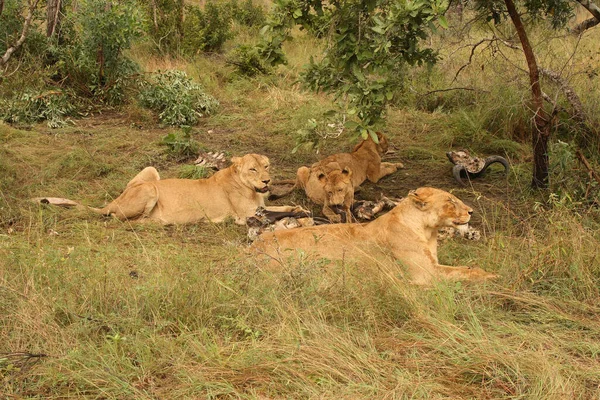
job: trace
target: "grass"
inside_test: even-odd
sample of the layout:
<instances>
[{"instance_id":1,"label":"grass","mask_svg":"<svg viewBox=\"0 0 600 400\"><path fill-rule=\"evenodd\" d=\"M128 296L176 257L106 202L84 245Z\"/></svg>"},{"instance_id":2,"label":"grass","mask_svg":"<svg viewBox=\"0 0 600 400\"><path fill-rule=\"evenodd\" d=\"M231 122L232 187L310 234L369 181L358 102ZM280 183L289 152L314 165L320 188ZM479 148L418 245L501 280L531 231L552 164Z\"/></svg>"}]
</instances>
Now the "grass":
<instances>
[{"instance_id":1,"label":"grass","mask_svg":"<svg viewBox=\"0 0 600 400\"><path fill-rule=\"evenodd\" d=\"M406 168L376 184L366 184L358 197L405 196L408 190L425 184L451 190L475 209L473 224L483 232L482 241L451 240L440 246L440 260L451 265L477 265L501 275L499 281L482 284L443 283L425 289L351 263L331 266L324 261L288 263L278 272L266 272L243 252L247 244L245 229L230 222L169 227L121 222L78 210L39 206L26 201L33 196L66 196L97 207L118 195L131 177L148 164L156 166L163 178L201 173L169 156L159 142L172 129L160 128L152 116L133 106L121 111L95 115L76 121L76 126L52 130L41 124L26 130L0 125L0 398L178 399L183 398L308 398L597 399L600 395L600 261L597 254L600 241L600 219L596 208L587 209L560 202L547 204L548 193L529 193L530 170L528 145L511 141L512 135L489 126L517 126L506 116L489 125L493 99L483 95L464 107L455 103L431 110L390 108L386 131L396 152L386 159L404 162ZM147 61L146 70L182 67L221 101L220 113L200 121L192 135L205 149L235 155L256 151L270 156L276 178L291 178L297 166L315 161L321 156L305 151L292 155L295 131L333 105L326 96L303 92L295 83L297 70L311 45L306 37L291 45L292 63L273 76L248 80L235 76L219 57L203 58L194 63L146 58L142 52L135 57ZM514 166L507 178L494 171L465 188L457 188L443 152L462 144L483 153L504 144ZM327 140L322 149L324 155L352 147L350 142ZM300 192L283 200L313 207ZM505 105L520 96L503 87ZM436 80L449 76L450 66L440 66ZM484 79L479 74L465 71L472 80ZM586 104L598 102L592 93Z\"/></svg>"}]
</instances>

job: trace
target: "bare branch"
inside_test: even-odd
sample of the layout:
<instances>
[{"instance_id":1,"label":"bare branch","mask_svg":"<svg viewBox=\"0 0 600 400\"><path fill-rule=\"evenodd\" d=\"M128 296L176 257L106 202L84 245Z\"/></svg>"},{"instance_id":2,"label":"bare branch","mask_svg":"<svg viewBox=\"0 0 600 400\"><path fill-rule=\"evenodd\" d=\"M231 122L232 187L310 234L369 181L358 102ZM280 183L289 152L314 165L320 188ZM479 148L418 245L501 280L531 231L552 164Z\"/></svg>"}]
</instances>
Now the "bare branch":
<instances>
[{"instance_id":1,"label":"bare branch","mask_svg":"<svg viewBox=\"0 0 600 400\"><path fill-rule=\"evenodd\" d=\"M596 4L589 0L574 0L579 3L590 12L594 17L584 21L576 26L572 31L575 34L581 34L586 30L599 24L600 24L600 8Z\"/></svg>"},{"instance_id":2,"label":"bare branch","mask_svg":"<svg viewBox=\"0 0 600 400\"><path fill-rule=\"evenodd\" d=\"M472 45L471 51L468 62L459 68L455 76L451 82L452 85L457 79L459 74L467 67L471 64L474 56L475 50L482 44L487 42L488 44L486 48L493 45L496 42L501 42L506 46L513 49L520 50L519 47L503 39L496 37L489 39L483 39L476 43Z\"/></svg>"},{"instance_id":3,"label":"bare branch","mask_svg":"<svg viewBox=\"0 0 600 400\"><path fill-rule=\"evenodd\" d=\"M540 74L548 78L552 81L557 84L564 94L574 111L573 117L582 124L587 120L587 116L584 110L583 111L583 106L579 97L575 92L573 88L567 83L562 78L559 74L553 71L541 68L539 70Z\"/></svg>"},{"instance_id":4,"label":"bare branch","mask_svg":"<svg viewBox=\"0 0 600 400\"><path fill-rule=\"evenodd\" d=\"M40 0L35 0L29 5L29 9L23 25L23 29L21 35L17 41L12 46L8 47L4 55L0 59L0 67L4 67L14 52L17 51L26 39L27 33L30 27L32 20L34 12Z\"/></svg>"},{"instance_id":5,"label":"bare branch","mask_svg":"<svg viewBox=\"0 0 600 400\"><path fill-rule=\"evenodd\" d=\"M599 24L600 24L600 20L596 20L598 19L592 17L580 23L574 28L570 31L575 35L579 35L588 29L589 29Z\"/></svg>"}]
</instances>

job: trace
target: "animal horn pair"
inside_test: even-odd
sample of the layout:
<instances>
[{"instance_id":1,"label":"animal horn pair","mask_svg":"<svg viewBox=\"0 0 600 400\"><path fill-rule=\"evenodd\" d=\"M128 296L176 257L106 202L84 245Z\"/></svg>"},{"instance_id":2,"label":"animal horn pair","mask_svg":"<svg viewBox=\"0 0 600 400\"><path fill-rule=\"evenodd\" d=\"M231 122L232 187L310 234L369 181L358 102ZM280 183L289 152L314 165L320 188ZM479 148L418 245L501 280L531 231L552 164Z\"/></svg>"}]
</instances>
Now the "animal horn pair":
<instances>
[{"instance_id":1,"label":"animal horn pair","mask_svg":"<svg viewBox=\"0 0 600 400\"><path fill-rule=\"evenodd\" d=\"M505 169L505 173L509 173L508 172L510 168L508 161L504 158L500 156L490 156L485 159L485 163L483 167L480 171L474 172L469 172L464 165L458 164L454 165L452 172L454 177L458 183L462 185L466 185L462 178L464 176L470 180L478 177L483 175L486 171L489 166L494 163L499 163L503 165Z\"/></svg>"}]
</instances>

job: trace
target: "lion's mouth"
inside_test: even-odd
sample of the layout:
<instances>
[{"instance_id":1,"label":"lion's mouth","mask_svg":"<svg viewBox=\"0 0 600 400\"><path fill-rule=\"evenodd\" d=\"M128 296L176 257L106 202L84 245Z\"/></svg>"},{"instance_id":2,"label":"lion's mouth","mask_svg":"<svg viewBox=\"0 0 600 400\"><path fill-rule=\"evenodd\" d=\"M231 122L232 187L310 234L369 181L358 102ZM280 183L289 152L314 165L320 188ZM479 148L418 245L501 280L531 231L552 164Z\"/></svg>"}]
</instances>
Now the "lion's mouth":
<instances>
[{"instance_id":1,"label":"lion's mouth","mask_svg":"<svg viewBox=\"0 0 600 400\"><path fill-rule=\"evenodd\" d=\"M267 186L262 187L264 188L255 188L255 191L259 193L265 193L269 192L269 187Z\"/></svg>"}]
</instances>

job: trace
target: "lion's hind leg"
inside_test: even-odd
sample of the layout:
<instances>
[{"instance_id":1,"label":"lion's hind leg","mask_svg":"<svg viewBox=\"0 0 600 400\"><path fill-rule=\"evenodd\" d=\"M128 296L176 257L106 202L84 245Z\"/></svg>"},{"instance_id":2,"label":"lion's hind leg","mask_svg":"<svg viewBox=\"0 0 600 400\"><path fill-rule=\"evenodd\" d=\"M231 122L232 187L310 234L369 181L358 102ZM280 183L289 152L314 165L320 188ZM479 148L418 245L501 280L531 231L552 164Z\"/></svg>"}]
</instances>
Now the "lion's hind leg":
<instances>
[{"instance_id":1,"label":"lion's hind leg","mask_svg":"<svg viewBox=\"0 0 600 400\"><path fill-rule=\"evenodd\" d=\"M159 181L160 177L157 170L153 167L146 167L140 172L132 179L127 184L126 188L142 183Z\"/></svg>"},{"instance_id":2,"label":"lion's hind leg","mask_svg":"<svg viewBox=\"0 0 600 400\"><path fill-rule=\"evenodd\" d=\"M137 184L129 185L121 195L102 209L96 209L96 211L104 215L112 215L122 220L129 219L135 219L149 216L151 212L157 204L159 197L158 191L155 185L151 183L144 184L138 181Z\"/></svg>"},{"instance_id":3,"label":"lion's hind leg","mask_svg":"<svg viewBox=\"0 0 600 400\"><path fill-rule=\"evenodd\" d=\"M486 271L478 267L473 267L457 266L457 267L441 265L438 264L434 267L436 272L440 277L453 280L482 281L490 279L495 279L499 277L499 275L492 273Z\"/></svg>"}]
</instances>

